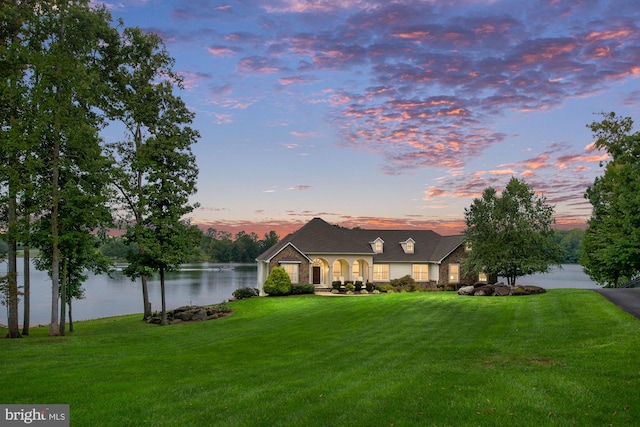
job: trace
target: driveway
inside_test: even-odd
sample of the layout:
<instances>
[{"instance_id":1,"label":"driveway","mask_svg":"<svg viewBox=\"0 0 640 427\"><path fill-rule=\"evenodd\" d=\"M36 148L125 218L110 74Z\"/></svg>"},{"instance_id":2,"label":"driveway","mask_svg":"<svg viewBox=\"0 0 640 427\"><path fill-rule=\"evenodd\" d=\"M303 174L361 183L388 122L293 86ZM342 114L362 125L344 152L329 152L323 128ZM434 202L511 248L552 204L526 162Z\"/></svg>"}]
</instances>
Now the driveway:
<instances>
[{"instance_id":1,"label":"driveway","mask_svg":"<svg viewBox=\"0 0 640 427\"><path fill-rule=\"evenodd\" d=\"M621 289L617 288L595 289L594 291L602 295L611 302L615 304L625 311L640 319L640 288L625 288Z\"/></svg>"}]
</instances>

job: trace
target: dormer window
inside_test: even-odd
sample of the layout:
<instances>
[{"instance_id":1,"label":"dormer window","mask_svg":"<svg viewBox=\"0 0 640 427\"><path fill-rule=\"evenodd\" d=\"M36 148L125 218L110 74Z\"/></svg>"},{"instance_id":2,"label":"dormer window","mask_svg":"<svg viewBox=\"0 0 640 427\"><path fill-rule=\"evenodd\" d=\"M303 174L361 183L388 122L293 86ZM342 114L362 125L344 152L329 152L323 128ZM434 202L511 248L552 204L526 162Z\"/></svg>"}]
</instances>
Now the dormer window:
<instances>
[{"instance_id":1,"label":"dormer window","mask_svg":"<svg viewBox=\"0 0 640 427\"><path fill-rule=\"evenodd\" d=\"M414 253L414 249L415 241L411 238L410 238L405 241L400 243L402 247L404 252L408 254L412 254Z\"/></svg>"},{"instance_id":2,"label":"dormer window","mask_svg":"<svg viewBox=\"0 0 640 427\"><path fill-rule=\"evenodd\" d=\"M381 238L377 238L375 241L371 242L371 244L372 248L375 253L383 253L383 248L384 242Z\"/></svg>"}]
</instances>

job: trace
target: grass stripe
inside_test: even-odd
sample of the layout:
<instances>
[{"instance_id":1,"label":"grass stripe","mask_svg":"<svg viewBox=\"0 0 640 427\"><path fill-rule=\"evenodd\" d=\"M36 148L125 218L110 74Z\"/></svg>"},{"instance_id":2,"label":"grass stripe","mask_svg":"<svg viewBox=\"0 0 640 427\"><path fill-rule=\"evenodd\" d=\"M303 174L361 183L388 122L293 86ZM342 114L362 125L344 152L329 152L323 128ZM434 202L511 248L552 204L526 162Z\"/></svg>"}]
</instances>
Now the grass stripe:
<instances>
[{"instance_id":1,"label":"grass stripe","mask_svg":"<svg viewBox=\"0 0 640 427\"><path fill-rule=\"evenodd\" d=\"M399 426L408 425L458 426L473 425L625 425L640 419L640 364L636 363L640 342L640 321L622 311L591 290L562 290L524 297L463 297L450 293L415 293L344 297L303 296L280 298L256 298L233 302L234 315L213 321L160 327L141 322L138 315L78 322L74 333L66 337L47 337L48 328L34 329L30 337L19 340L3 340L0 349L4 378L0 399L4 403L70 403L72 425L85 426L291 426Z\"/></svg>"}]
</instances>

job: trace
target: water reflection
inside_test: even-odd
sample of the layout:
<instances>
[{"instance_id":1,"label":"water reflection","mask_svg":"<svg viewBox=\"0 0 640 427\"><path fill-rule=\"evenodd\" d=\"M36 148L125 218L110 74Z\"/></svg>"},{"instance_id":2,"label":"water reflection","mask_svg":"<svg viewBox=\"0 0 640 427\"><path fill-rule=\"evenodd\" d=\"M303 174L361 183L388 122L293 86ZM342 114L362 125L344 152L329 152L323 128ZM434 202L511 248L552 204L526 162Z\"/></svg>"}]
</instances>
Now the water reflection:
<instances>
[{"instance_id":1,"label":"water reflection","mask_svg":"<svg viewBox=\"0 0 640 427\"><path fill-rule=\"evenodd\" d=\"M176 308L183 305L204 305L218 303L230 299L234 290L243 287L256 287L257 279L257 264L238 264L192 263L183 265L180 271L166 274L165 281L167 309ZM116 271L111 276L90 274L84 285L85 299L73 301L73 320L82 320L143 312L142 295L140 281L133 282L120 271ZM50 317L51 295L51 283L47 273L39 271L32 266L31 273L31 324L48 324ZM161 300L159 276L154 274L148 281L149 297L153 310L161 310ZM22 284L23 259L18 259L19 284ZM1 263L0 268L0 276L6 273L7 263ZM127 264L116 264L116 268L121 270ZM0 318L0 323L6 324L6 318ZM18 316L22 324L22 308Z\"/></svg>"}]
</instances>

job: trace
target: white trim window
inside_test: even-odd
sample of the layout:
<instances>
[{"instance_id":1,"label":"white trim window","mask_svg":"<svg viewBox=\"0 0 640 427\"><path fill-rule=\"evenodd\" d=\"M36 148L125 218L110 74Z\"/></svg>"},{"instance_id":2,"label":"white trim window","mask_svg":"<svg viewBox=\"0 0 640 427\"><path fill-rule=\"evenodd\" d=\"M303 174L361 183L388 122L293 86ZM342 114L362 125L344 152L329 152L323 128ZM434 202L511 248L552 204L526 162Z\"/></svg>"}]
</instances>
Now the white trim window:
<instances>
[{"instance_id":1,"label":"white trim window","mask_svg":"<svg viewBox=\"0 0 640 427\"><path fill-rule=\"evenodd\" d=\"M456 263L449 264L448 284L449 283L453 283L451 284L459 283L460 281L460 264Z\"/></svg>"},{"instance_id":2,"label":"white trim window","mask_svg":"<svg viewBox=\"0 0 640 427\"><path fill-rule=\"evenodd\" d=\"M297 263L282 263L281 265L289 276L291 283L298 283L299 277L299 264Z\"/></svg>"},{"instance_id":3,"label":"white trim window","mask_svg":"<svg viewBox=\"0 0 640 427\"><path fill-rule=\"evenodd\" d=\"M373 267L373 280L376 281L388 281L389 279L389 265L387 264L374 264Z\"/></svg>"},{"instance_id":4,"label":"white trim window","mask_svg":"<svg viewBox=\"0 0 640 427\"><path fill-rule=\"evenodd\" d=\"M415 281L429 281L429 265L427 264L413 264L412 269L412 276Z\"/></svg>"}]
</instances>

